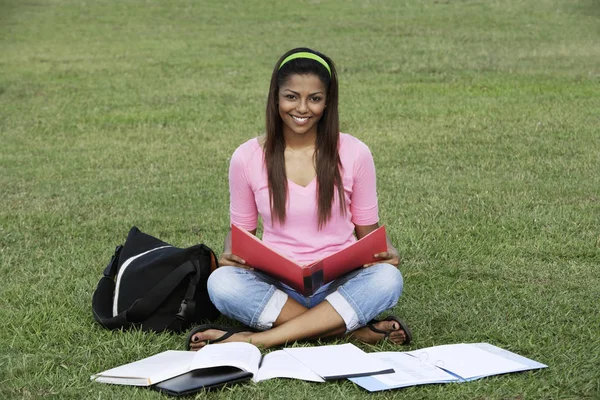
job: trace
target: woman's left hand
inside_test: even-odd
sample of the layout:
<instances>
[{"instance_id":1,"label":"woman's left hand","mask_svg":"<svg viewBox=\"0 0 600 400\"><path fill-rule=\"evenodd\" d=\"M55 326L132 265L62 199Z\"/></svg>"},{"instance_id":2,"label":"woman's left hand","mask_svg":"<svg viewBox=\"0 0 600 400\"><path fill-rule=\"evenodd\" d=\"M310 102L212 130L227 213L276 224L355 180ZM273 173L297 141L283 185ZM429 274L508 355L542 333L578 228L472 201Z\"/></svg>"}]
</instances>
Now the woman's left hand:
<instances>
[{"instance_id":1,"label":"woman's left hand","mask_svg":"<svg viewBox=\"0 0 600 400\"><path fill-rule=\"evenodd\" d=\"M374 254L374 257L379 259L378 261L370 263L363 265L363 269L377 264L383 263L387 263L398 267L400 261L400 257L398 253L389 249L387 250L389 251L380 253Z\"/></svg>"}]
</instances>

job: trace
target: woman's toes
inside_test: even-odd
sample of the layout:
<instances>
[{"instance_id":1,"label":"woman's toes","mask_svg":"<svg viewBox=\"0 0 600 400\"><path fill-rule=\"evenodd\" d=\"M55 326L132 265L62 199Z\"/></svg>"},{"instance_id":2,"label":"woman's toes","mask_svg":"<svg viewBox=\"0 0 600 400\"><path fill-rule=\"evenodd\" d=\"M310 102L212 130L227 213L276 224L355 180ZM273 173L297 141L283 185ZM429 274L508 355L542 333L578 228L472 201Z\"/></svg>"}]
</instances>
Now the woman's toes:
<instances>
[{"instance_id":1,"label":"woman's toes","mask_svg":"<svg viewBox=\"0 0 600 400\"><path fill-rule=\"evenodd\" d=\"M208 344L210 340L214 340L224 333L217 330L210 329L206 331L199 332L193 335L190 340L190 350L196 351Z\"/></svg>"},{"instance_id":2,"label":"woman's toes","mask_svg":"<svg viewBox=\"0 0 600 400\"><path fill-rule=\"evenodd\" d=\"M392 320L390 321L382 321L375 325L378 329L385 331L391 332L387 338L395 344L403 344L406 340L406 334L403 329L399 326L398 322Z\"/></svg>"},{"instance_id":3,"label":"woman's toes","mask_svg":"<svg viewBox=\"0 0 600 400\"><path fill-rule=\"evenodd\" d=\"M402 330L398 330L400 331L395 331L390 334L389 338L393 343L397 344L401 344L405 342L406 340L406 335L404 331Z\"/></svg>"},{"instance_id":4,"label":"woman's toes","mask_svg":"<svg viewBox=\"0 0 600 400\"><path fill-rule=\"evenodd\" d=\"M375 323L375 327L383 331L390 331L392 332L397 331L398 327L396 322L394 321L382 321L376 324Z\"/></svg>"}]
</instances>

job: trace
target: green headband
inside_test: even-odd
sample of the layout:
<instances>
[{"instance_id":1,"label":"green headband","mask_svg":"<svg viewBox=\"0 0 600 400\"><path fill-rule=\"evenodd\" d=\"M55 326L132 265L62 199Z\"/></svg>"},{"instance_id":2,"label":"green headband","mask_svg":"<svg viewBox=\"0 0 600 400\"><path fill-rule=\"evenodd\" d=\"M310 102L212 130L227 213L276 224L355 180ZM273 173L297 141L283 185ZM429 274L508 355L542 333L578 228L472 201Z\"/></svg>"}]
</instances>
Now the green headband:
<instances>
[{"instance_id":1,"label":"green headband","mask_svg":"<svg viewBox=\"0 0 600 400\"><path fill-rule=\"evenodd\" d=\"M284 59L280 65L279 68L280 69L288 62L294 59L303 58L311 59L316 61L323 65L328 71L331 78L331 70L329 66L325 60L321 57L313 53L307 52L300 52L292 54Z\"/></svg>"}]
</instances>

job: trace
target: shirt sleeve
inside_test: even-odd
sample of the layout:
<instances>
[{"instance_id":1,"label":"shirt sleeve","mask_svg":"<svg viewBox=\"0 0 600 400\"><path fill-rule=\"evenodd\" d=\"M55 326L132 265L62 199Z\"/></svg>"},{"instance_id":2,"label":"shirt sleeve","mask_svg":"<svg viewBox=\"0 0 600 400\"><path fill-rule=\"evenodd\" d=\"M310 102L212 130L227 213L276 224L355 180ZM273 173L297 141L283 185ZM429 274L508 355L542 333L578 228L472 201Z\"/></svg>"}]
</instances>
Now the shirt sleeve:
<instances>
[{"instance_id":1,"label":"shirt sleeve","mask_svg":"<svg viewBox=\"0 0 600 400\"><path fill-rule=\"evenodd\" d=\"M230 162L229 173L230 209L230 223L249 231L253 230L257 228L258 213L253 190L247 175L247 171L243 148L238 148L233 154Z\"/></svg>"},{"instance_id":2,"label":"shirt sleeve","mask_svg":"<svg viewBox=\"0 0 600 400\"><path fill-rule=\"evenodd\" d=\"M357 151L357 156L354 165L353 187L350 208L352 215L352 222L356 225L371 225L379 222L378 209L378 203L376 187L376 174L374 162L372 155L368 147L364 143L360 142Z\"/></svg>"}]
</instances>

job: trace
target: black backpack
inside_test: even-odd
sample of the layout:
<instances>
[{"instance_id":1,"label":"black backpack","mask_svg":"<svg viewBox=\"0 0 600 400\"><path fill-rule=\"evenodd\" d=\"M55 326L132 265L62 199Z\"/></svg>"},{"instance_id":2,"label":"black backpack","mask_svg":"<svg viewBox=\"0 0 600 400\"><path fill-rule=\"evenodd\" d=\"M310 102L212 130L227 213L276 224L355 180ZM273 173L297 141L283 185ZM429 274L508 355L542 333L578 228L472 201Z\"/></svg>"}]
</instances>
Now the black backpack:
<instances>
[{"instance_id":1,"label":"black backpack","mask_svg":"<svg viewBox=\"0 0 600 400\"><path fill-rule=\"evenodd\" d=\"M220 314L208 297L207 284L208 275L218 267L217 260L213 251L202 243L188 248L178 248L170 245L133 227L130 231L124 245L117 247L93 295L92 308L95 319L107 329L126 329L132 327L159 332L166 330L176 332L180 332L201 321L216 319Z\"/></svg>"}]
</instances>

